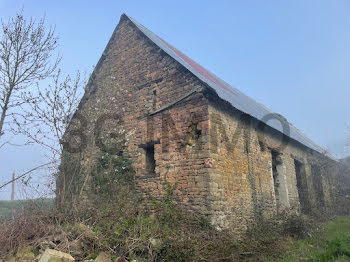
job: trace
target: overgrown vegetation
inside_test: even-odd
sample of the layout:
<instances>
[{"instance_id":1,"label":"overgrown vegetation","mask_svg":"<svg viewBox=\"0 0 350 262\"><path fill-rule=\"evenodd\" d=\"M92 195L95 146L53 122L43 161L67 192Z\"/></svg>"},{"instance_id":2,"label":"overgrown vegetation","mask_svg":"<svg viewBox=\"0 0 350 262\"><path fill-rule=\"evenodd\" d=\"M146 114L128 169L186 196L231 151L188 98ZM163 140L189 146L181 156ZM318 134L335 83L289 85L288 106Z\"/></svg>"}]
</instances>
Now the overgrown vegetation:
<instances>
[{"instance_id":1,"label":"overgrown vegetation","mask_svg":"<svg viewBox=\"0 0 350 262\"><path fill-rule=\"evenodd\" d=\"M53 210L41 210L32 205L30 212L27 207L17 216L0 225L0 259L21 248L31 246L35 256L42 249L48 247L70 253L77 259L95 258L100 251L108 251L112 257L123 257L140 261L284 261L350 261L350 217L339 217L321 226L311 226L310 221L298 216L293 217L279 223L273 222L273 220L261 221L249 230L246 237L238 241L231 231L217 231L209 224L205 218L191 214L185 213L173 202L172 197L174 188L168 184L165 196L162 200L155 200L154 207L157 211L152 213L147 209L135 208L126 213L126 206L116 209L99 208L100 213L93 216L72 218ZM305 234L310 236L305 239ZM131 206L127 207L129 211Z\"/></svg>"},{"instance_id":2,"label":"overgrown vegetation","mask_svg":"<svg viewBox=\"0 0 350 262\"><path fill-rule=\"evenodd\" d=\"M98 194L109 195L114 193L114 190L120 190L120 186L125 186L126 184L133 185L134 177L134 171L132 167L131 162L127 157L115 155L109 154L111 153L101 151L96 164L96 169L92 177L93 181L94 188Z\"/></svg>"},{"instance_id":3,"label":"overgrown vegetation","mask_svg":"<svg viewBox=\"0 0 350 262\"><path fill-rule=\"evenodd\" d=\"M263 261L272 256L281 256L285 249L285 237L297 237L294 230L307 222L304 218L295 216L292 220L286 216L283 221L277 222L273 219L259 222L249 230L245 239L238 240L236 234L230 230L218 231L208 223L206 218L186 212L174 202L173 195L176 185L171 185L165 181L163 185L166 189L162 199L150 199L150 205L145 207L135 195L133 189L124 185L120 187L113 196L115 201L95 203L93 207L84 205L77 211L68 215L60 213L55 210L24 209L16 218L9 220L0 226L0 254L4 256L23 247L30 246L35 254L39 253L41 248L48 246L62 251L71 253L77 259L95 258L100 251L107 251L114 257L124 257L131 260L144 261Z\"/></svg>"},{"instance_id":4,"label":"overgrown vegetation","mask_svg":"<svg viewBox=\"0 0 350 262\"><path fill-rule=\"evenodd\" d=\"M342 236L337 222L333 225L329 224L329 232L336 232L337 238L325 238L326 241L317 242L320 230L317 223L309 218L288 212L281 213L274 217L266 218L258 216L243 238L238 239L234 229L219 231L212 226L205 217L185 211L174 200L175 185L163 180L164 195L158 199L146 195L147 199L141 199L134 182L134 171L128 158L120 154L101 152L97 158L95 168L92 172L91 188L89 190L88 201L72 202L75 206L64 212L53 209L43 209L35 205L21 210L18 215L0 224L0 258L7 258L23 248L30 246L34 257L48 247L72 254L78 260L95 258L102 251L108 252L112 258L123 257L129 260L144 261L275 261L300 261L305 258L309 261L331 261L336 258L347 258L349 252L350 218L343 223L342 228L347 224L348 228ZM300 247L289 248L296 240ZM288 251L288 258L284 259L283 255Z\"/></svg>"}]
</instances>

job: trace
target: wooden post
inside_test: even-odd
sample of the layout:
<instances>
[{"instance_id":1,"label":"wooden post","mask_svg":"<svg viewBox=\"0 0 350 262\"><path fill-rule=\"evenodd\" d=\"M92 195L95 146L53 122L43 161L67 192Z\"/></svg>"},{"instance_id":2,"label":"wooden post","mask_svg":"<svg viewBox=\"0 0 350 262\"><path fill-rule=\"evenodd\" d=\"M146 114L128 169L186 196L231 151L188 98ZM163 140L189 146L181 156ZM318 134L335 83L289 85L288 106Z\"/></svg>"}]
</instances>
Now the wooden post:
<instances>
[{"instance_id":1,"label":"wooden post","mask_svg":"<svg viewBox=\"0 0 350 262\"><path fill-rule=\"evenodd\" d=\"M12 186L11 195L11 199L13 202L15 195L15 174L13 171L12 178Z\"/></svg>"}]
</instances>

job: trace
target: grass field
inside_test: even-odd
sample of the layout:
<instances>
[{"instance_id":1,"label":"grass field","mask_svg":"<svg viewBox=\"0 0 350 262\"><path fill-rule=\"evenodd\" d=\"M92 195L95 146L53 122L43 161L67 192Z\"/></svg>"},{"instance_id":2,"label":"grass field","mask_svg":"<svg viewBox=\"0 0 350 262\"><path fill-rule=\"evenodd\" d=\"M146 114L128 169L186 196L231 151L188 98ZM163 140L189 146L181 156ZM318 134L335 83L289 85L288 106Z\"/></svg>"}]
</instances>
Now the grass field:
<instances>
[{"instance_id":1,"label":"grass field","mask_svg":"<svg viewBox=\"0 0 350 262\"><path fill-rule=\"evenodd\" d=\"M333 220L322 225L322 229L321 231L306 239L293 243L291 247L283 258L276 261L283 262L310 261L325 262L337 261L339 262L350 261L350 217L338 217Z\"/></svg>"},{"instance_id":2,"label":"grass field","mask_svg":"<svg viewBox=\"0 0 350 262\"><path fill-rule=\"evenodd\" d=\"M54 203L54 199L46 198L42 198L44 199L24 200L19 200L9 201L11 200L0 201L0 218L5 218L10 216L23 209L23 208L27 208L31 205L39 206L40 207L44 208L48 208L52 207Z\"/></svg>"}]
</instances>

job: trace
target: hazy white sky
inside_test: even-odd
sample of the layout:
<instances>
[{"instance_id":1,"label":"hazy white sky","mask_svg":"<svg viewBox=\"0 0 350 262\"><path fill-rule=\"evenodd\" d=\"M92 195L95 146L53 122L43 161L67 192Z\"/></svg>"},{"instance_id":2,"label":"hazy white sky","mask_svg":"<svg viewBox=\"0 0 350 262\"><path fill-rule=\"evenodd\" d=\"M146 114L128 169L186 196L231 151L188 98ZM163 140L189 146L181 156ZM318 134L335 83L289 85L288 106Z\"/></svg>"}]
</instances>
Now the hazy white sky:
<instances>
[{"instance_id":1,"label":"hazy white sky","mask_svg":"<svg viewBox=\"0 0 350 262\"><path fill-rule=\"evenodd\" d=\"M61 65L64 73L73 73L77 70L91 72L92 67L96 64L113 31L119 20L120 15L125 12L202 65L226 81L274 111L283 115L312 140L326 148L337 158L350 154L348 145L350 117L350 2L346 0L296 0L284 1L260 0L212 1L208 0L194 1L115 1L76 1L46 1L42 0L28 1L0 0L0 18L5 19L14 14L23 7L25 16L39 18L45 15L47 23L55 25L60 37L60 51L64 58ZM39 147L18 148L8 147L0 151L0 184L9 179L13 170L18 174L45 161L43 157L43 152ZM9 198L8 189L0 191L0 199Z\"/></svg>"}]
</instances>

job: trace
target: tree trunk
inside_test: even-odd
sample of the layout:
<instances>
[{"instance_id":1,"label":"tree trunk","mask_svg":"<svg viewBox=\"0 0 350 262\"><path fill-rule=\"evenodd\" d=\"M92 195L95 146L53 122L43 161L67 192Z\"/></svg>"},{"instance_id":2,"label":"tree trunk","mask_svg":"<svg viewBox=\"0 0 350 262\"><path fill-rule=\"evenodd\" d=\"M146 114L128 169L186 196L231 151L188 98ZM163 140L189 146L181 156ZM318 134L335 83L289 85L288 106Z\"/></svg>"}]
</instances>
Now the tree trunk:
<instances>
[{"instance_id":1,"label":"tree trunk","mask_svg":"<svg viewBox=\"0 0 350 262\"><path fill-rule=\"evenodd\" d=\"M10 99L12 93L13 87L11 86L8 93L6 95L4 106L1 114L0 123L0 140L3 133L3 128L6 116L7 110L8 110L8 106Z\"/></svg>"}]
</instances>

